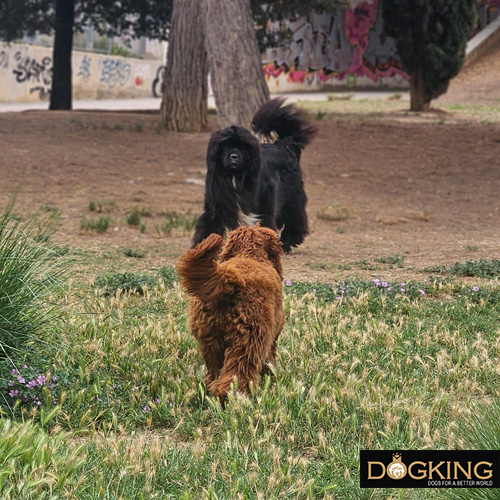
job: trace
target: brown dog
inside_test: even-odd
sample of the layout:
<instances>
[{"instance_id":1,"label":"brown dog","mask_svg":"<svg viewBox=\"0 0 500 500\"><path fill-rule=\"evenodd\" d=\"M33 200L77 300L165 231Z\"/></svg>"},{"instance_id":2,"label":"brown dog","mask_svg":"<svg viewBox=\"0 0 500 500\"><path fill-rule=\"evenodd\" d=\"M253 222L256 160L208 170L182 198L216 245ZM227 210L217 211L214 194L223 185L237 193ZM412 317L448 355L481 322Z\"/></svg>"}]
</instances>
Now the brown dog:
<instances>
[{"instance_id":1,"label":"brown dog","mask_svg":"<svg viewBox=\"0 0 500 500\"><path fill-rule=\"evenodd\" d=\"M181 284L190 295L189 316L191 332L197 340L208 371L205 379L209 393L224 399L235 377L240 391L249 392L251 382L256 389L262 373L267 370L267 365L275 362L277 341L284 324L281 256L283 252L277 235L273 230L256 225L252 227L241 227L230 232L225 246L222 237L217 234L212 234L182 256L177 264L177 271L181 279Z\"/></svg>"}]
</instances>

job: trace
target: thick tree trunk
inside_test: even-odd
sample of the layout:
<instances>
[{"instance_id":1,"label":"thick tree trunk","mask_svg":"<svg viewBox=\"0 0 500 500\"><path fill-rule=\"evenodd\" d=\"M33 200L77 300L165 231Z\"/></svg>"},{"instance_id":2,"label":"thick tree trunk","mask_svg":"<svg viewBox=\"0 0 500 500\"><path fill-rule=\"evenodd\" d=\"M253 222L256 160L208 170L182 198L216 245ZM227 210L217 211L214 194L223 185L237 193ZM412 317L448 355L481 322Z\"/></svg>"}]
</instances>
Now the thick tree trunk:
<instances>
[{"instance_id":1,"label":"thick tree trunk","mask_svg":"<svg viewBox=\"0 0 500 500\"><path fill-rule=\"evenodd\" d=\"M428 111L430 106L430 101L427 101L425 97L425 80L422 69L415 72L410 75L410 111L421 112Z\"/></svg>"},{"instance_id":2,"label":"thick tree trunk","mask_svg":"<svg viewBox=\"0 0 500 500\"><path fill-rule=\"evenodd\" d=\"M196 132L203 131L207 124L207 102L208 68L204 40L204 23L201 15L200 0L174 0L165 76L165 88L162 99L161 110L161 123L167 130L179 132Z\"/></svg>"},{"instance_id":3,"label":"thick tree trunk","mask_svg":"<svg viewBox=\"0 0 500 500\"><path fill-rule=\"evenodd\" d=\"M218 115L218 123L221 128L234 124L248 126L256 110L269 99L269 91L261 67L261 59L249 0L202 0L203 8L203 14L206 25L206 45L210 66L211 79Z\"/></svg>"},{"instance_id":4,"label":"thick tree trunk","mask_svg":"<svg viewBox=\"0 0 500 500\"><path fill-rule=\"evenodd\" d=\"M56 0L55 36L53 54L53 69L52 84L49 109L54 110L68 110L72 108L72 70L71 65L75 4L75 0Z\"/></svg>"}]
</instances>

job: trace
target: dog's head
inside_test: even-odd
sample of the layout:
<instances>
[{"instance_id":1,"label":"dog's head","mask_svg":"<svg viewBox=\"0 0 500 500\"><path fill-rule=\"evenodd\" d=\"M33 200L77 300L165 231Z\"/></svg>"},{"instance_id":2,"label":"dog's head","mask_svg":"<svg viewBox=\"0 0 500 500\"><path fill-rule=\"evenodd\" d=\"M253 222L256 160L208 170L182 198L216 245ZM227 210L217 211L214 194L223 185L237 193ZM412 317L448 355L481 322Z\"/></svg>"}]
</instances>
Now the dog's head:
<instances>
[{"instance_id":1,"label":"dog's head","mask_svg":"<svg viewBox=\"0 0 500 500\"><path fill-rule=\"evenodd\" d=\"M207 163L209 171L216 169L231 176L244 174L257 175L260 169L260 146L259 142L250 131L242 127L236 126L232 126L225 129L215 132L210 139L207 152Z\"/></svg>"},{"instance_id":2,"label":"dog's head","mask_svg":"<svg viewBox=\"0 0 500 500\"><path fill-rule=\"evenodd\" d=\"M270 262L276 270L282 280L283 276L283 271L281 263L281 257L283 254L281 243L276 232L271 229L257 225L251 227L243 226L229 232L226 244L220 256L220 261L222 262L238 256L246 257L261 262Z\"/></svg>"}]
</instances>

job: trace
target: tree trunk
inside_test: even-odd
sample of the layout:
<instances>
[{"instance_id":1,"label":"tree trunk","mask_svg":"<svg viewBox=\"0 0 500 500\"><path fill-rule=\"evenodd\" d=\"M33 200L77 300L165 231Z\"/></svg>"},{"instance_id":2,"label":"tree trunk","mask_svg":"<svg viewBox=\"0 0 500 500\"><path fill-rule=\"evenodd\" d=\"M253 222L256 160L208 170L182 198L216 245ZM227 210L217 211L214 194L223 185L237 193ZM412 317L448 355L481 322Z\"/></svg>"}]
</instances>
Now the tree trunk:
<instances>
[{"instance_id":1,"label":"tree trunk","mask_svg":"<svg viewBox=\"0 0 500 500\"><path fill-rule=\"evenodd\" d=\"M168 130L178 132L199 132L205 130L207 123L207 102L208 68L204 40L203 22L199 0L174 0L164 83L165 87L162 99L161 110L161 124Z\"/></svg>"},{"instance_id":2,"label":"tree trunk","mask_svg":"<svg viewBox=\"0 0 500 500\"><path fill-rule=\"evenodd\" d=\"M75 0L56 0L55 36L53 54L53 66L52 85L49 110L68 110L72 108L72 72L71 65L75 4Z\"/></svg>"},{"instance_id":3,"label":"tree trunk","mask_svg":"<svg viewBox=\"0 0 500 500\"><path fill-rule=\"evenodd\" d=\"M203 15L206 25L206 46L210 64L211 81L218 114L218 123L221 128L234 124L248 127L256 110L269 99L269 91L261 67L261 59L249 0L202 0L203 8Z\"/></svg>"},{"instance_id":4,"label":"tree trunk","mask_svg":"<svg viewBox=\"0 0 500 500\"><path fill-rule=\"evenodd\" d=\"M430 106L430 101L427 101L425 97L425 77L424 79L423 71L420 69L410 75L410 111L421 112L428 111Z\"/></svg>"}]
</instances>

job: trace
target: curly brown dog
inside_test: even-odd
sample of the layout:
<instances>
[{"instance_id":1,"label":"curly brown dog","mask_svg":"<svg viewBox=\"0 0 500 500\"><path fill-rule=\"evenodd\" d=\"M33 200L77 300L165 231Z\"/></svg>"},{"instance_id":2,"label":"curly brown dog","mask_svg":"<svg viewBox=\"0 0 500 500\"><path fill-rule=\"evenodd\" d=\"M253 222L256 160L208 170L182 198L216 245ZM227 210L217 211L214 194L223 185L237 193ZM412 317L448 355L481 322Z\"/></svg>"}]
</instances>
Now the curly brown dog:
<instances>
[{"instance_id":1,"label":"curly brown dog","mask_svg":"<svg viewBox=\"0 0 500 500\"><path fill-rule=\"evenodd\" d=\"M238 389L250 393L250 383L256 388L261 375L267 371L268 364L275 363L277 341L284 324L281 256L283 252L277 235L273 230L257 225L252 227L241 227L230 232L225 247L222 237L217 234L212 234L180 258L177 268L181 284L190 295L189 316L191 333L197 340L207 368L205 380L209 393L224 399L236 377Z\"/></svg>"}]
</instances>

